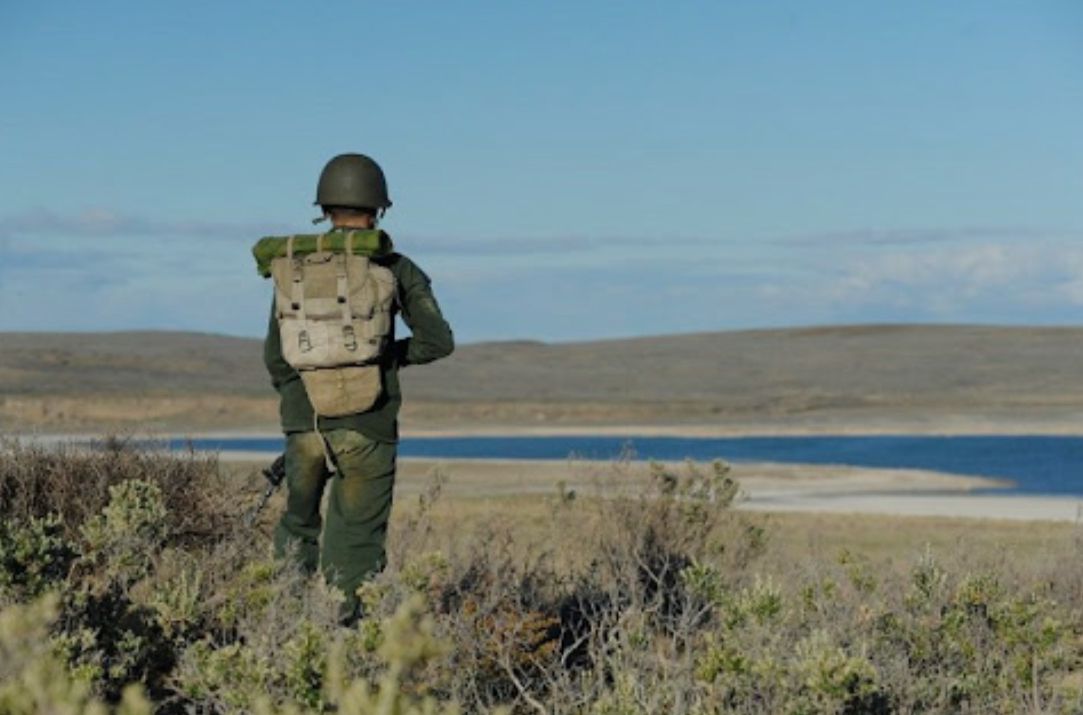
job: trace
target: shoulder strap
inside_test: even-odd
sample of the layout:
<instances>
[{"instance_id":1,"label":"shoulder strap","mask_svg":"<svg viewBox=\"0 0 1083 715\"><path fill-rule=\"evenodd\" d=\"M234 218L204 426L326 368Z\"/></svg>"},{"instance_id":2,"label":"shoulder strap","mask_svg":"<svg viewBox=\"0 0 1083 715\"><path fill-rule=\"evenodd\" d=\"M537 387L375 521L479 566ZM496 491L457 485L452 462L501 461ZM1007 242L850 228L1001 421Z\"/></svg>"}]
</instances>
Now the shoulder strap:
<instances>
[{"instance_id":1,"label":"shoulder strap","mask_svg":"<svg viewBox=\"0 0 1083 715\"><path fill-rule=\"evenodd\" d=\"M303 261L294 257L294 236L290 236L287 240L287 258L291 267L291 308L298 313L298 317L301 321L305 321L307 317L305 307Z\"/></svg>"},{"instance_id":2,"label":"shoulder strap","mask_svg":"<svg viewBox=\"0 0 1083 715\"><path fill-rule=\"evenodd\" d=\"M336 297L341 310L344 325L349 325L353 319L352 307L350 303L349 257L352 255L353 233L348 233L344 242L345 253L335 255L336 273Z\"/></svg>"}]
</instances>

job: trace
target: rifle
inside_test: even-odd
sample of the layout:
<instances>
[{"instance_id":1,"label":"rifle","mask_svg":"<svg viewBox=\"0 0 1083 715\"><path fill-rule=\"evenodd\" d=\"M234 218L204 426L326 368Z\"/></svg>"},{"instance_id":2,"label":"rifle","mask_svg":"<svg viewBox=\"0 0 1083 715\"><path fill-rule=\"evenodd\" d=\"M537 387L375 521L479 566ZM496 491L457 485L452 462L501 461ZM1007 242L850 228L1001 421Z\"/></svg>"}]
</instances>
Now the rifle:
<instances>
[{"instance_id":1,"label":"rifle","mask_svg":"<svg viewBox=\"0 0 1083 715\"><path fill-rule=\"evenodd\" d=\"M285 477L285 453L277 457L270 466L264 468L261 473L268 483L259 501L255 507L247 512L244 518L244 524L247 528L253 525L257 516L266 505L270 498L281 484Z\"/></svg>"}]
</instances>

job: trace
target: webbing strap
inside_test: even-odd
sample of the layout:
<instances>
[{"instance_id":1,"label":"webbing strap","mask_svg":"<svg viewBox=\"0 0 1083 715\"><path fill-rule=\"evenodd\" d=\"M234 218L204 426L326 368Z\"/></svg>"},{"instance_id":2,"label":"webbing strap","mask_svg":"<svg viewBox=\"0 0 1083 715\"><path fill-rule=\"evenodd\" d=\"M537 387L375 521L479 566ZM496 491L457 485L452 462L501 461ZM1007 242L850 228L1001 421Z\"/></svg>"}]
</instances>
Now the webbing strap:
<instances>
[{"instance_id":1,"label":"webbing strap","mask_svg":"<svg viewBox=\"0 0 1083 715\"><path fill-rule=\"evenodd\" d=\"M372 280L371 261L367 257L361 262L364 266L364 273L360 280L360 290L365 291L367 288L370 295L370 304L372 307L369 315L362 317L366 320L371 320L374 314L375 308L378 302L378 292L375 281Z\"/></svg>"},{"instance_id":2,"label":"webbing strap","mask_svg":"<svg viewBox=\"0 0 1083 715\"><path fill-rule=\"evenodd\" d=\"M298 319L304 323L307 319L304 300L303 263L301 259L294 260L294 255L293 246L295 236L290 236L287 241L287 258L291 266L291 276L292 280L291 287L291 309L297 312Z\"/></svg>"},{"instance_id":3,"label":"webbing strap","mask_svg":"<svg viewBox=\"0 0 1083 715\"><path fill-rule=\"evenodd\" d=\"M315 409L313 411L314 416L313 425L313 429L319 438L325 461L326 468L331 475L337 474L337 470L326 439L319 429L319 416Z\"/></svg>"},{"instance_id":4,"label":"webbing strap","mask_svg":"<svg viewBox=\"0 0 1083 715\"><path fill-rule=\"evenodd\" d=\"M354 235L351 231L347 236L344 245L345 253L336 256L336 273L337 299L341 309L343 324L347 326L352 324L353 316L350 302L348 266L353 246Z\"/></svg>"}]
</instances>

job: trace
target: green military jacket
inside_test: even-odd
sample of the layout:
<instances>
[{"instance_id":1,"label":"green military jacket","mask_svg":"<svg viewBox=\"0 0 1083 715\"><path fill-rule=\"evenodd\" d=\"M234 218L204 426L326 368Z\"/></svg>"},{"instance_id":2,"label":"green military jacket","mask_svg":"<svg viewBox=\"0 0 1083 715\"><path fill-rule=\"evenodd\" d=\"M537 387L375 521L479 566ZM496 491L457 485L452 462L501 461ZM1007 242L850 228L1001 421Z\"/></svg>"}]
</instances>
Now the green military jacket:
<instances>
[{"instance_id":1,"label":"green military jacket","mask_svg":"<svg viewBox=\"0 0 1083 715\"><path fill-rule=\"evenodd\" d=\"M355 430L375 441L396 442L398 438L397 416L402 400L398 372L401 367L427 363L449 355L454 349L453 334L435 299L429 278L412 260L398 253L391 252L371 256L370 260L391 270L396 279L397 293L392 315L400 315L412 333L410 337L396 339L393 321L388 347L380 361L383 392L373 407L362 413L335 418L321 417L318 424L321 431L343 428ZM280 395L280 416L284 433L311 431L314 426L314 412L298 372L285 361L282 352L278 322L273 304L264 347L264 360L273 385Z\"/></svg>"}]
</instances>

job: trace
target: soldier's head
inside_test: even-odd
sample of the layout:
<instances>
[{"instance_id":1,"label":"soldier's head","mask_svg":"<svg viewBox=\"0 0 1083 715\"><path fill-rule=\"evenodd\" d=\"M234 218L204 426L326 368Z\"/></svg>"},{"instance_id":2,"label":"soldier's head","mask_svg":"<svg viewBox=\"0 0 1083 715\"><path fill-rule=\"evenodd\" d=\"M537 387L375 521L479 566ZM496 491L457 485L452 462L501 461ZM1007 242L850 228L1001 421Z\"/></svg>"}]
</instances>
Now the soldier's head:
<instances>
[{"instance_id":1,"label":"soldier's head","mask_svg":"<svg viewBox=\"0 0 1083 715\"><path fill-rule=\"evenodd\" d=\"M376 162L369 157L361 154L341 154L330 160L323 169L319 178L315 203L323 208L324 216L330 219L334 225L356 228L373 228L383 214L392 204L388 194L386 179L382 170Z\"/></svg>"}]
</instances>

